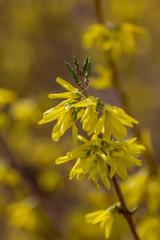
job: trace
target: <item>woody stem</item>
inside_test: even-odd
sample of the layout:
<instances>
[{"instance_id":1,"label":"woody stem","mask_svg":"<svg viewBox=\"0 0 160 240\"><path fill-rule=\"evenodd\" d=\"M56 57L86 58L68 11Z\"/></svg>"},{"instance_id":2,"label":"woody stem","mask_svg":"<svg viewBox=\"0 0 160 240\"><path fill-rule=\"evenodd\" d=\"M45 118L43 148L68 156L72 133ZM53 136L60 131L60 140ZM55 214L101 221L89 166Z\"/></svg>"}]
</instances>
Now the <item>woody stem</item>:
<instances>
[{"instance_id":1,"label":"woody stem","mask_svg":"<svg viewBox=\"0 0 160 240\"><path fill-rule=\"evenodd\" d=\"M122 193L119 185L116 176L113 176L112 181L117 195L121 204L121 206L123 210L123 214L129 226L133 236L135 240L140 240L139 236L138 236L133 218L131 214L129 214L129 210L128 209ZM114 85L118 91L119 92L119 96L122 103L127 112L131 115L131 111L128 105L126 97L124 93L121 85L120 82L117 70L114 62L110 55L104 53L106 64L112 69L113 75L113 81ZM97 21L102 24L104 24L104 18L102 10L102 4L101 0L94 0L94 3L97 17ZM138 128L136 130L135 128L136 135L140 136L140 132ZM153 170L155 169L154 164L149 164L151 165ZM152 161L147 161L150 162Z\"/></svg>"},{"instance_id":2,"label":"woody stem","mask_svg":"<svg viewBox=\"0 0 160 240\"><path fill-rule=\"evenodd\" d=\"M104 52L104 56L106 64L112 71L113 77L113 84L119 96L119 99L123 107L127 113L131 116L133 115L128 103L127 95L124 91L123 87L120 80L116 65L110 53L108 52ZM145 153L144 151L144 156L146 160L146 162L150 172L150 174L156 174L157 170L156 162L154 157L153 154L150 149L146 148ZM104 18L102 8L102 4L101 0L94 0L95 9L97 18L97 21L102 24L104 24ZM142 138L142 134L140 129L136 124L133 129L133 130L135 134L139 139L143 144Z\"/></svg>"},{"instance_id":3,"label":"woody stem","mask_svg":"<svg viewBox=\"0 0 160 240\"><path fill-rule=\"evenodd\" d=\"M140 239L137 233L135 224L133 220L133 217L130 213L129 215L129 211L126 205L126 202L125 201L119 185L118 182L118 181L115 175L114 175L112 179L113 184L117 195L121 204L121 206L123 210L123 214L129 226L133 236L135 240L140 240Z\"/></svg>"}]
</instances>

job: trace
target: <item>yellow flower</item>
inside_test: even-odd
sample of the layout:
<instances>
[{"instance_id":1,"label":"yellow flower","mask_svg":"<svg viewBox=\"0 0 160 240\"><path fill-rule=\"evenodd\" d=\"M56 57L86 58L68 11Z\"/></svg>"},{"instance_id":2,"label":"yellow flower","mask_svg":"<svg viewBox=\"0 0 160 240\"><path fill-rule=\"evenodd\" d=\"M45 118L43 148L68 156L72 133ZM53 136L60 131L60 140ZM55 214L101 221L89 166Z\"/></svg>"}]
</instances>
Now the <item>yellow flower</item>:
<instances>
[{"instance_id":1,"label":"yellow flower","mask_svg":"<svg viewBox=\"0 0 160 240\"><path fill-rule=\"evenodd\" d=\"M118 60L122 53L129 54L133 53L136 49L135 44L135 34L144 34L145 30L142 28L133 24L125 23L118 24L112 23L112 26L108 27L103 26L105 25L99 24L95 24L90 28L88 32L86 32L83 36L83 41L84 45L88 48L90 48L94 45L97 45L102 51L109 52L114 60Z\"/></svg>"},{"instance_id":2,"label":"yellow flower","mask_svg":"<svg viewBox=\"0 0 160 240\"><path fill-rule=\"evenodd\" d=\"M85 218L87 223L95 224L100 223L100 228L105 230L105 238L109 238L110 237L113 221L113 215L111 210L110 212L107 208L107 210L102 210L94 212L87 214Z\"/></svg>"},{"instance_id":3,"label":"yellow flower","mask_svg":"<svg viewBox=\"0 0 160 240\"><path fill-rule=\"evenodd\" d=\"M72 126L73 126L73 130L74 134L73 135L74 142L76 145L75 134L75 128L76 130L75 121L76 121L80 118L81 118L84 112L84 109L79 109L78 111L74 106L73 108L74 103L77 103L77 100L82 98L83 96L81 92L80 92L70 84L64 80L60 78L57 78L56 81L69 92L62 93L58 94L49 94L49 98L53 99L60 98L66 98L68 99L63 101L55 107L48 110L43 114L43 119L38 124L42 124L50 122L57 120L57 124L54 127L52 133L52 137L53 141L58 141L60 137L64 134L66 130Z\"/></svg>"},{"instance_id":4,"label":"yellow flower","mask_svg":"<svg viewBox=\"0 0 160 240\"><path fill-rule=\"evenodd\" d=\"M107 142L102 139L98 138L97 135L93 135L90 141L80 136L77 137L84 142L84 144L74 149L65 156L57 158L55 163L58 164L64 163L76 158L77 160L70 173L70 180L77 176L77 180L81 181L85 175L89 172L89 176L88 179L92 179L99 189L98 179L98 174L101 180L107 189L110 189L110 183L108 179L109 171L110 168L110 179L117 173L125 181L128 177L126 165L136 165L140 166L142 165L141 161L136 158L136 154L138 154L145 148L141 145L136 144L133 142L137 139L131 139L122 143L118 142L109 141Z\"/></svg>"},{"instance_id":5,"label":"yellow flower","mask_svg":"<svg viewBox=\"0 0 160 240\"><path fill-rule=\"evenodd\" d=\"M52 131L52 137L53 141L58 141L60 137L64 134L66 130L70 128L72 125L73 131L72 129L73 135L73 140L74 144L76 144L75 133L75 128L78 130L76 127L75 122L76 121L83 115L84 111L83 109L79 112L78 112L74 109L72 110L66 111L65 113L61 114L61 115L57 120L57 122Z\"/></svg>"},{"instance_id":6,"label":"yellow flower","mask_svg":"<svg viewBox=\"0 0 160 240\"><path fill-rule=\"evenodd\" d=\"M78 108L85 108L85 111L81 119L82 125L82 129L87 132L88 136L89 135L93 134L95 129L95 125L97 124L98 118L97 103L97 99L91 96L77 103L73 104L73 107Z\"/></svg>"},{"instance_id":7,"label":"yellow flower","mask_svg":"<svg viewBox=\"0 0 160 240\"><path fill-rule=\"evenodd\" d=\"M78 95L75 94L80 93L77 88L74 87L66 81L62 79L59 76L56 80L58 84L62 85L61 86L67 90L68 90L68 92L57 94L49 94L49 98L53 99L58 98L64 98L75 99Z\"/></svg>"},{"instance_id":8,"label":"yellow flower","mask_svg":"<svg viewBox=\"0 0 160 240\"><path fill-rule=\"evenodd\" d=\"M61 164L62 163L67 162L75 158L77 158L76 162L72 169L70 173L70 179L72 179L76 176L77 176L77 180L81 181L87 172L90 171L90 173L88 179L92 179L98 188L99 188L98 180L97 179L97 175L99 175L103 183L106 187L108 189L110 189L110 183L107 176L108 172L107 165L107 163L111 164L110 159L105 155L101 149L101 144L102 140L100 139L91 139L91 141L89 141L84 138L79 137L81 140L86 142L82 145L74 149L65 156L57 158L55 163L57 164Z\"/></svg>"},{"instance_id":9,"label":"yellow flower","mask_svg":"<svg viewBox=\"0 0 160 240\"><path fill-rule=\"evenodd\" d=\"M116 173L124 180L126 180L128 177L127 168L126 170L126 165L133 165L142 166L142 164L140 160L136 158L136 155L141 153L141 151L145 149L144 146L137 144L136 144L133 142L137 139L135 138L122 142L112 142L114 141L107 142L103 144L103 151L110 156L111 160L111 165L109 162L108 164L110 167L110 177L112 178L115 174Z\"/></svg>"},{"instance_id":10,"label":"yellow flower","mask_svg":"<svg viewBox=\"0 0 160 240\"><path fill-rule=\"evenodd\" d=\"M87 132L88 135L95 133L98 135L102 132L104 140L109 141L111 137L111 134L119 141L123 139L127 134L127 130L125 126L133 127L133 123L137 124L138 122L125 113L122 109L102 103L99 99L92 96L85 98L81 92L70 84L61 78L57 78L57 82L69 92L54 94L49 94L49 98L53 99L60 98L68 98L63 101L55 107L48 110L43 114L43 119L38 123L40 124L47 123L52 121L57 120L57 124L54 127L52 133L52 138L54 141L58 141L60 137L64 134L67 129L73 126L72 131L73 141L76 146L77 139L76 141L77 131L78 131L75 125L75 121L81 118L82 125L82 129ZM103 116L99 117L99 110L100 108Z\"/></svg>"},{"instance_id":11,"label":"yellow flower","mask_svg":"<svg viewBox=\"0 0 160 240\"><path fill-rule=\"evenodd\" d=\"M119 141L121 141L127 134L127 130L125 126L132 127L133 127L133 123L138 125L138 121L131 117L127 114L120 108L113 106L106 105L105 105L103 110L102 108L102 115L99 119L95 127L95 133L98 135L102 132L104 136L104 140L109 141L111 136L111 134Z\"/></svg>"}]
</instances>

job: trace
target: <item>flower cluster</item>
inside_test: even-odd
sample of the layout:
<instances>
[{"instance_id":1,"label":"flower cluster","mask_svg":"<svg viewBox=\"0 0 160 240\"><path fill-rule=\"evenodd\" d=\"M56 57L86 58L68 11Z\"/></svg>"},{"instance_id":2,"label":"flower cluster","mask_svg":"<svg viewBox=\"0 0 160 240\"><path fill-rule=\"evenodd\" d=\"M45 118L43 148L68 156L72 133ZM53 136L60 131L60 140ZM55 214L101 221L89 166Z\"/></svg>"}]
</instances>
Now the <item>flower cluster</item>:
<instances>
[{"instance_id":1,"label":"flower cluster","mask_svg":"<svg viewBox=\"0 0 160 240\"><path fill-rule=\"evenodd\" d=\"M77 180L82 180L85 175L90 171L88 179L92 179L98 188L99 188L98 180L96 175L99 175L103 183L107 189L110 189L110 183L108 179L109 175L111 179L116 173L125 181L128 177L126 165L133 165L142 166L141 161L134 156L142 151L144 147L141 145L135 144L134 142L136 138L123 142L123 143L111 141L105 141L97 136L98 135L93 135L90 141L85 138L81 136L78 136L79 140L85 143L74 149L65 156L60 157L56 159L56 164L60 164L71 160L76 158L77 160L70 173L70 180L77 176Z\"/></svg>"},{"instance_id":2,"label":"flower cluster","mask_svg":"<svg viewBox=\"0 0 160 240\"><path fill-rule=\"evenodd\" d=\"M99 177L107 189L110 190L110 183L109 178L113 178L116 173L122 180L128 179L127 166L130 165L142 166L141 160L137 159L137 155L145 148L141 145L135 143L136 137L122 142L122 141L127 135L127 127L133 127L133 124L138 124L138 121L131 117L120 108L104 103L98 98L92 96L88 96L87 92L90 73L91 75L91 59L88 57L85 59L82 70L77 59L74 55L74 69L69 63L65 63L68 68L71 72L78 88L76 88L64 80L60 78L56 80L67 92L56 94L49 94L49 98L54 99L60 98L67 99L45 112L42 119L39 123L41 124L51 122L57 120L57 122L53 128L52 133L52 139L56 141L72 126L72 135L75 148L64 156L58 157L55 162L57 164L61 164L76 159L70 173L70 179L77 178L80 182L87 173L88 175L88 180L92 179L96 186L99 188ZM105 229L105 236L107 239L110 235L113 221L113 214L117 209L120 210L116 204L106 210L102 210L86 215L86 221L93 224L100 223L101 228ZM75 123L80 120L83 130L90 136L90 140L78 135L78 129ZM82 143L79 147L76 146L79 139ZM133 210L131 214L135 211Z\"/></svg>"},{"instance_id":3,"label":"flower cluster","mask_svg":"<svg viewBox=\"0 0 160 240\"><path fill-rule=\"evenodd\" d=\"M66 64L69 69L72 73L75 80L79 88L76 88L61 78L57 78L57 82L69 92L54 94L49 94L49 98L53 99L62 98L66 99L55 107L50 109L44 113L43 118L39 123L41 124L57 120L57 122L53 128L52 133L52 138L54 141L58 141L68 128L72 127L72 131L73 141L76 146L78 137L83 143L80 147L75 148L65 156L56 159L56 164L60 164L69 161L73 159L77 159L75 164L70 173L70 179L73 179L76 175L78 180L82 180L85 175L89 172L89 179L93 179L94 183L99 187L97 175L98 175L107 189L110 189L110 184L108 177L109 175L111 179L116 173L125 181L128 177L126 166L128 165L136 165L141 166L141 161L136 158L136 155L140 153L145 148L141 145L135 144L136 138L121 142L127 134L127 127L133 127L133 124L138 124L138 121L128 115L120 108L101 102L100 99L92 96L87 96L86 92L88 80L88 76L90 75L91 67L91 63L90 58L87 57L83 66L83 71L79 67L78 61L74 56L75 70L67 63ZM76 121L79 120L82 124L82 129L87 132L88 136L92 135L90 141L78 135L78 130L76 126ZM85 84L81 84L81 82L85 82Z\"/></svg>"},{"instance_id":4,"label":"flower cluster","mask_svg":"<svg viewBox=\"0 0 160 240\"><path fill-rule=\"evenodd\" d=\"M143 34L146 32L143 28L133 24L127 23L111 23L107 26L105 26L101 24L96 24L92 25L88 32L86 32L83 36L83 41L84 45L88 48L92 47L93 45L97 45L101 50L106 52L110 52L114 60L118 60L122 53L129 54L130 54L135 51L136 47L135 46L135 34Z\"/></svg>"},{"instance_id":5,"label":"flower cluster","mask_svg":"<svg viewBox=\"0 0 160 240\"><path fill-rule=\"evenodd\" d=\"M52 133L52 137L53 141L58 141L60 137L64 134L66 130L72 126L74 130L76 128L75 123L77 120L83 116L84 110L82 109L76 109L73 105L84 96L83 95L77 88L75 88L70 84L64 80L60 78L55 79L61 86L67 90L69 91L67 92L66 92L58 94L50 94L47 96L51 99L55 99L60 98L68 99L63 101L55 107L50 109L44 113L43 118L39 123L40 124L51 122L55 120L57 120L57 122L53 129Z\"/></svg>"}]
</instances>

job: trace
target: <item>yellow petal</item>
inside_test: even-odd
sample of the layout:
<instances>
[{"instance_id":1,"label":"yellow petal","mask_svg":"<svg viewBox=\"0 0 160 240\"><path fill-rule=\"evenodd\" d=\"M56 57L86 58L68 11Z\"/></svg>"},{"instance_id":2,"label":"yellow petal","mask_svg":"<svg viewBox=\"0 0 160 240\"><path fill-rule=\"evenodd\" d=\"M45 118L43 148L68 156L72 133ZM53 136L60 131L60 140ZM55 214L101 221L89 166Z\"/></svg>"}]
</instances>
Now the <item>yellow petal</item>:
<instances>
[{"instance_id":1,"label":"yellow petal","mask_svg":"<svg viewBox=\"0 0 160 240\"><path fill-rule=\"evenodd\" d=\"M73 107L77 108L81 107L85 107L88 106L89 103L91 103L90 99L88 98L86 99L85 99L77 103L73 104Z\"/></svg>"},{"instance_id":2,"label":"yellow petal","mask_svg":"<svg viewBox=\"0 0 160 240\"><path fill-rule=\"evenodd\" d=\"M109 155L108 157L104 152L99 149L96 151L96 154L101 158L109 165L113 164L112 163L112 161Z\"/></svg>"},{"instance_id":3,"label":"yellow petal","mask_svg":"<svg viewBox=\"0 0 160 240\"><path fill-rule=\"evenodd\" d=\"M109 130L110 128L110 131L117 140L120 141L127 135L127 131L125 126L120 122L120 120L113 115L109 113L106 112L106 119L105 117L106 125L107 123Z\"/></svg>"},{"instance_id":4,"label":"yellow petal","mask_svg":"<svg viewBox=\"0 0 160 240\"><path fill-rule=\"evenodd\" d=\"M84 159L80 158L78 158L75 164L71 170L70 175L70 179L69 177L70 180L74 178L77 174L82 173L83 173L82 164L84 161Z\"/></svg>"},{"instance_id":5,"label":"yellow petal","mask_svg":"<svg viewBox=\"0 0 160 240\"><path fill-rule=\"evenodd\" d=\"M92 223L92 222L97 216L101 215L104 211L105 210L101 210L94 212L90 213L85 216L85 219L87 223Z\"/></svg>"},{"instance_id":6,"label":"yellow petal","mask_svg":"<svg viewBox=\"0 0 160 240\"><path fill-rule=\"evenodd\" d=\"M65 100L63 101L53 108L50 109L46 111L43 115L43 118L40 122L39 120L39 124L42 124L53 121L58 118L60 114L61 115L65 112L66 108L65 110L65 105L71 101L72 100Z\"/></svg>"},{"instance_id":7,"label":"yellow petal","mask_svg":"<svg viewBox=\"0 0 160 240\"><path fill-rule=\"evenodd\" d=\"M68 156L60 156L62 157L58 157L55 161L55 163L58 165L69 161L73 158L69 158Z\"/></svg>"},{"instance_id":8,"label":"yellow petal","mask_svg":"<svg viewBox=\"0 0 160 240\"><path fill-rule=\"evenodd\" d=\"M62 137L61 131L60 131L63 120L63 118L65 114L63 115L62 116L62 117L58 119L57 123L54 127L52 131L52 140L54 141L58 141L60 137L61 135Z\"/></svg>"},{"instance_id":9,"label":"yellow petal","mask_svg":"<svg viewBox=\"0 0 160 240\"><path fill-rule=\"evenodd\" d=\"M82 181L83 177L84 179L85 173L82 172L77 174L77 179L78 181Z\"/></svg>"},{"instance_id":10,"label":"yellow petal","mask_svg":"<svg viewBox=\"0 0 160 240\"><path fill-rule=\"evenodd\" d=\"M85 111L81 119L81 123L82 122L89 117L89 116L91 112L91 106L88 106Z\"/></svg>"},{"instance_id":11,"label":"yellow petal","mask_svg":"<svg viewBox=\"0 0 160 240\"><path fill-rule=\"evenodd\" d=\"M105 238L109 238L111 233L112 226L113 222L113 217L111 216L106 220L105 233Z\"/></svg>"},{"instance_id":12,"label":"yellow petal","mask_svg":"<svg viewBox=\"0 0 160 240\"><path fill-rule=\"evenodd\" d=\"M82 136L80 135L78 135L78 139L83 142L86 143L88 142L88 140Z\"/></svg>"},{"instance_id":13,"label":"yellow petal","mask_svg":"<svg viewBox=\"0 0 160 240\"><path fill-rule=\"evenodd\" d=\"M88 131L88 135L90 135L94 133L95 129L95 125L97 124L98 118L97 113L95 113L93 118L92 119L91 123L90 124L89 130Z\"/></svg>"},{"instance_id":14,"label":"yellow petal","mask_svg":"<svg viewBox=\"0 0 160 240\"><path fill-rule=\"evenodd\" d=\"M83 166L83 170L86 174L87 173L94 163L95 157L95 155L91 155L91 156L87 158L85 164Z\"/></svg>"},{"instance_id":15,"label":"yellow petal","mask_svg":"<svg viewBox=\"0 0 160 240\"><path fill-rule=\"evenodd\" d=\"M98 189L100 189L100 187L98 183L97 177L95 176L92 177L93 181Z\"/></svg>"},{"instance_id":16,"label":"yellow petal","mask_svg":"<svg viewBox=\"0 0 160 240\"><path fill-rule=\"evenodd\" d=\"M95 132L98 136L99 135L103 128L104 124L104 117L105 119L104 113L99 119L96 125L95 126Z\"/></svg>"},{"instance_id":17,"label":"yellow petal","mask_svg":"<svg viewBox=\"0 0 160 240\"><path fill-rule=\"evenodd\" d=\"M104 135L104 139L107 141L110 141L111 137L111 131L110 126L108 121L106 111L105 113L104 117L105 115L104 120L104 129L103 127L102 131Z\"/></svg>"},{"instance_id":18,"label":"yellow petal","mask_svg":"<svg viewBox=\"0 0 160 240\"><path fill-rule=\"evenodd\" d=\"M129 164L129 165L133 165L142 166L142 164L141 160L140 160L133 156L129 154L125 154L127 155L123 158L125 162Z\"/></svg>"},{"instance_id":19,"label":"yellow petal","mask_svg":"<svg viewBox=\"0 0 160 240\"><path fill-rule=\"evenodd\" d=\"M110 189L110 183L108 179L107 174L106 166L103 161L103 159L102 161L99 157L97 160L97 169L101 179L103 183L108 190Z\"/></svg>"},{"instance_id":20,"label":"yellow petal","mask_svg":"<svg viewBox=\"0 0 160 240\"><path fill-rule=\"evenodd\" d=\"M92 106L93 105L97 105L97 99L95 97L91 96L87 98L91 101Z\"/></svg>"},{"instance_id":21,"label":"yellow petal","mask_svg":"<svg viewBox=\"0 0 160 240\"><path fill-rule=\"evenodd\" d=\"M123 179L121 180L125 180L124 181L128 179L128 174L126 168L126 167L121 159L120 158L116 160L116 171L118 175Z\"/></svg>"},{"instance_id":22,"label":"yellow petal","mask_svg":"<svg viewBox=\"0 0 160 240\"><path fill-rule=\"evenodd\" d=\"M106 105L105 108L107 111L120 118L129 121L127 122L131 122L137 124L138 124L138 121L131 117L127 114L126 115L125 111L120 108L114 106L110 106Z\"/></svg>"},{"instance_id":23,"label":"yellow petal","mask_svg":"<svg viewBox=\"0 0 160 240\"><path fill-rule=\"evenodd\" d=\"M78 91L78 89L74 88L71 84L59 77L56 79L56 80L58 84L59 84L64 88L69 91L72 92Z\"/></svg>"},{"instance_id":24,"label":"yellow petal","mask_svg":"<svg viewBox=\"0 0 160 240\"><path fill-rule=\"evenodd\" d=\"M64 98L74 99L76 96L73 92L65 92L63 93L54 94L50 94L47 96L51 99Z\"/></svg>"},{"instance_id":25,"label":"yellow petal","mask_svg":"<svg viewBox=\"0 0 160 240\"><path fill-rule=\"evenodd\" d=\"M78 135L78 127L77 129L75 122L72 127L72 136L73 142L75 146L77 145Z\"/></svg>"},{"instance_id":26,"label":"yellow petal","mask_svg":"<svg viewBox=\"0 0 160 240\"><path fill-rule=\"evenodd\" d=\"M82 126L83 130L87 131L89 135L93 133L95 129L95 125L96 125L98 119L96 109L94 106L88 106L87 108L88 112L89 113L85 115L87 116L83 118L83 124Z\"/></svg>"},{"instance_id":27,"label":"yellow petal","mask_svg":"<svg viewBox=\"0 0 160 240\"><path fill-rule=\"evenodd\" d=\"M39 124L42 124L50 122L55 120L56 119L65 112L65 109L62 105L62 107L56 108L52 108L46 111L43 115L43 118L40 122L39 120Z\"/></svg>"},{"instance_id":28,"label":"yellow petal","mask_svg":"<svg viewBox=\"0 0 160 240\"><path fill-rule=\"evenodd\" d=\"M97 175L97 164L95 164L97 163L93 164L91 169L90 174L88 178L89 180Z\"/></svg>"},{"instance_id":29,"label":"yellow petal","mask_svg":"<svg viewBox=\"0 0 160 240\"><path fill-rule=\"evenodd\" d=\"M133 127L133 124L130 122L126 120L119 118L118 118L121 122L123 124L129 127Z\"/></svg>"},{"instance_id":30,"label":"yellow petal","mask_svg":"<svg viewBox=\"0 0 160 240\"><path fill-rule=\"evenodd\" d=\"M74 122L73 117L70 112L68 112L64 114L62 121L61 127L60 130L62 136L69 127L70 129L70 127Z\"/></svg>"},{"instance_id":31,"label":"yellow petal","mask_svg":"<svg viewBox=\"0 0 160 240\"><path fill-rule=\"evenodd\" d=\"M106 218L106 212L104 209L104 211L93 219L92 224L96 224L100 222L105 220Z\"/></svg>"},{"instance_id":32,"label":"yellow petal","mask_svg":"<svg viewBox=\"0 0 160 240\"><path fill-rule=\"evenodd\" d=\"M124 142L128 142L126 143L131 144L137 140L137 137L130 139Z\"/></svg>"},{"instance_id":33,"label":"yellow petal","mask_svg":"<svg viewBox=\"0 0 160 240\"><path fill-rule=\"evenodd\" d=\"M83 109L82 109L78 112L77 116L77 120L81 118L84 114L85 110Z\"/></svg>"}]
</instances>

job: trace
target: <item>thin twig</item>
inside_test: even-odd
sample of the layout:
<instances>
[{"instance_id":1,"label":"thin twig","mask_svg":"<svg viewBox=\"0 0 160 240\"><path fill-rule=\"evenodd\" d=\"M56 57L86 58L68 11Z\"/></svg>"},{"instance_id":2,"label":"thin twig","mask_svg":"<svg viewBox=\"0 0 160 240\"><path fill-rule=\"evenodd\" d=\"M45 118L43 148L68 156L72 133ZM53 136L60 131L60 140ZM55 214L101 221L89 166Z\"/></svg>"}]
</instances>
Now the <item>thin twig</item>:
<instances>
[{"instance_id":1,"label":"thin twig","mask_svg":"<svg viewBox=\"0 0 160 240\"><path fill-rule=\"evenodd\" d=\"M122 209L123 209L123 214L125 218L127 221L132 233L135 240L140 240L140 239L137 233L135 224L133 220L133 216L130 213L126 205L126 202L125 201L119 185L117 179L115 175L114 175L112 179L113 184L117 195L120 201Z\"/></svg>"},{"instance_id":2,"label":"thin twig","mask_svg":"<svg viewBox=\"0 0 160 240\"><path fill-rule=\"evenodd\" d=\"M102 5L101 0L94 0L94 2L97 18L98 22L102 24L104 23L104 18L102 13L101 15L102 11Z\"/></svg>"},{"instance_id":3,"label":"thin twig","mask_svg":"<svg viewBox=\"0 0 160 240\"><path fill-rule=\"evenodd\" d=\"M119 75L114 61L109 53L104 52L104 56L106 64L112 71L113 77L113 84L116 89L119 96L119 98L124 109L130 116L133 116L131 109L129 106L126 93L125 93L119 77ZM146 160L146 162L150 172L150 174L156 174L157 172L157 168L155 159L153 155L153 152L150 151L147 147L143 154ZM97 21L102 24L104 24L104 18L102 8L102 4L101 0L94 0L94 3L97 17ZM143 143L142 138L142 134L140 128L136 125L134 125L133 131L140 141Z\"/></svg>"},{"instance_id":4,"label":"thin twig","mask_svg":"<svg viewBox=\"0 0 160 240\"><path fill-rule=\"evenodd\" d=\"M135 240L140 240L139 236L138 236L134 222L131 214L128 214L129 212L125 201L119 185L117 180L116 176L113 176L112 181L117 195L120 201L122 209L123 209L123 214L129 226L133 236ZM107 65L112 69L113 75L113 79L114 85L117 89L119 92L120 98L122 103L125 107L125 108L128 113L128 114L132 115L129 107L128 106L127 100L125 95L122 89L119 79L117 70L115 65L114 62L111 57L108 57L105 53L105 60ZM94 0L95 8L97 16L97 20L102 24L104 24L104 17L102 11L102 7L101 0ZM138 132L140 137L139 129L138 131ZM126 109L127 108L129 109Z\"/></svg>"},{"instance_id":5,"label":"thin twig","mask_svg":"<svg viewBox=\"0 0 160 240\"><path fill-rule=\"evenodd\" d=\"M112 58L110 54L106 53L104 53L104 55L106 63L111 70L112 68L113 80L113 84L116 89L119 96L119 98L121 102L121 104L127 113L131 116L133 116L132 112L129 106L126 93L124 92L123 87L120 81L118 72L115 64L113 59ZM151 174L156 174L157 170L156 163L152 153L147 147L143 154L145 158ZM136 125L135 124L133 130L135 134L142 143L143 143L142 138L142 134L140 128Z\"/></svg>"}]
</instances>

